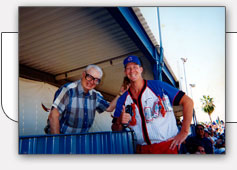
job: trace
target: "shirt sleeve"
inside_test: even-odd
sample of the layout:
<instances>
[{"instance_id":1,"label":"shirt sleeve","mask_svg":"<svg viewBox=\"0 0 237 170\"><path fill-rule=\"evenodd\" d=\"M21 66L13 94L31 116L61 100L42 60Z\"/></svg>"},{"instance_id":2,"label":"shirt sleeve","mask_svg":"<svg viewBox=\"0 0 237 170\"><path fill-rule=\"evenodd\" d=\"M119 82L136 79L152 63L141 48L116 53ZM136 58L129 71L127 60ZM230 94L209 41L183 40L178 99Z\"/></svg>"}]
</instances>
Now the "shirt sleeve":
<instances>
[{"instance_id":1,"label":"shirt sleeve","mask_svg":"<svg viewBox=\"0 0 237 170\"><path fill-rule=\"evenodd\" d=\"M109 102L106 101L103 96L99 93L97 93L96 102L96 110L100 113L104 112L109 106Z\"/></svg>"},{"instance_id":2,"label":"shirt sleeve","mask_svg":"<svg viewBox=\"0 0 237 170\"><path fill-rule=\"evenodd\" d=\"M179 103L181 99L185 93L165 82L164 82L157 80L151 80L153 81L148 81L149 85L149 86L154 92L155 93L162 96L163 94L167 95L170 101L171 105L179 105Z\"/></svg>"},{"instance_id":3,"label":"shirt sleeve","mask_svg":"<svg viewBox=\"0 0 237 170\"><path fill-rule=\"evenodd\" d=\"M180 104L179 103L181 99L185 94L183 91L179 91L175 97L172 104L176 106Z\"/></svg>"},{"instance_id":4,"label":"shirt sleeve","mask_svg":"<svg viewBox=\"0 0 237 170\"><path fill-rule=\"evenodd\" d=\"M179 90L179 89L174 87L167 83L163 82L161 82L161 87L164 94L165 92L166 96L167 94L170 100L170 103L173 105L179 105L179 103L181 99L185 93L184 92Z\"/></svg>"},{"instance_id":5,"label":"shirt sleeve","mask_svg":"<svg viewBox=\"0 0 237 170\"><path fill-rule=\"evenodd\" d=\"M66 107L69 103L69 93L67 89L68 88L62 87L61 88L57 90L55 94L54 99L52 106L53 107L57 109L58 109L59 113L62 114L66 108Z\"/></svg>"}]
</instances>

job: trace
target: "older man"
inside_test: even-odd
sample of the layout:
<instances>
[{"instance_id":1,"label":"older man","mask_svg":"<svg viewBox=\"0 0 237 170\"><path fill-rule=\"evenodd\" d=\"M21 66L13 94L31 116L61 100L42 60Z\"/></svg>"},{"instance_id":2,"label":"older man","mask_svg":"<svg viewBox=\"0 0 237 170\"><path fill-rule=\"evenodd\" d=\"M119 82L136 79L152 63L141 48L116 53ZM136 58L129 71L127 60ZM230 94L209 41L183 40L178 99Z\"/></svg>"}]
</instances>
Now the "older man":
<instances>
[{"instance_id":1,"label":"older man","mask_svg":"<svg viewBox=\"0 0 237 170\"><path fill-rule=\"evenodd\" d=\"M117 100L119 96L116 96L114 100L109 104L103 97L100 92L99 92L94 89L100 82L103 75L101 68L95 65L88 65L82 75L81 80L66 84L56 91L50 114L48 120L49 124L48 133L55 134L59 134L78 133L87 132L92 125L94 120L96 110L100 113L106 111L111 112L114 110Z\"/></svg>"},{"instance_id":2,"label":"older man","mask_svg":"<svg viewBox=\"0 0 237 170\"><path fill-rule=\"evenodd\" d=\"M127 125L134 130L138 144L136 151L137 153L152 154L174 154L178 153L178 149L189 133L189 129L192 117L193 105L193 101L181 91L173 87L166 83L156 80L144 80L142 77L143 68L139 59L137 56L129 56L124 60L125 74L130 79L130 87L118 100L114 116L112 128L113 131L118 131L123 129L123 124ZM184 117L181 131L178 133L175 116L172 109L171 105L179 105L183 105L183 117ZM125 111L126 108L132 108L132 116Z\"/></svg>"}]
</instances>

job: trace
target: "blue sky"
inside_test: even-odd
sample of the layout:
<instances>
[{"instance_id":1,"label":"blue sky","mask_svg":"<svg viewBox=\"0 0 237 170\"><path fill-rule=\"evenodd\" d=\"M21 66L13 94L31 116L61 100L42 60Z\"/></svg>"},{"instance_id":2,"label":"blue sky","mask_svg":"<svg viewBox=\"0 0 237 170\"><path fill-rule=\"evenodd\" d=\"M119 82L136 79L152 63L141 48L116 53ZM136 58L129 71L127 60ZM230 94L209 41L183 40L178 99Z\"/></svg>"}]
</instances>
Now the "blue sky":
<instances>
[{"instance_id":1,"label":"blue sky","mask_svg":"<svg viewBox=\"0 0 237 170\"><path fill-rule=\"evenodd\" d=\"M183 72L183 64L180 58L182 57L188 59L185 65L186 74L188 89L188 95L193 98L197 115L198 121L209 121L209 117L202 111L200 99L204 95L209 95L214 98L214 103L216 106L215 110L212 115L212 119L215 120L219 116L221 120L225 120L225 7L159 7L160 14L161 30L162 38L162 42L164 50L164 54L177 77L181 81L183 90L186 91L186 90ZM157 8L153 7L145 7L140 8L159 44L160 43L158 29ZM190 84L195 84L196 86L191 90Z\"/></svg>"}]
</instances>

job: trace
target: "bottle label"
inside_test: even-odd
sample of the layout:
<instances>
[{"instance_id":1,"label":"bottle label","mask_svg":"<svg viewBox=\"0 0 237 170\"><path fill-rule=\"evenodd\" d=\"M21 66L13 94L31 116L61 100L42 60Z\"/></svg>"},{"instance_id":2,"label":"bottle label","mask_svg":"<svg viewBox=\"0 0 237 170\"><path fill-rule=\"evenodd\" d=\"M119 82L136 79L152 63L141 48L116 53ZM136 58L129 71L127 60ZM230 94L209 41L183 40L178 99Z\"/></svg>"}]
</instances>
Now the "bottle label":
<instances>
[{"instance_id":1,"label":"bottle label","mask_svg":"<svg viewBox=\"0 0 237 170\"><path fill-rule=\"evenodd\" d=\"M152 121L153 119L152 114L151 107L145 107L144 110L145 118L147 123Z\"/></svg>"},{"instance_id":2,"label":"bottle label","mask_svg":"<svg viewBox=\"0 0 237 170\"><path fill-rule=\"evenodd\" d=\"M162 102L163 102L165 110L167 111L165 112L169 112L173 111L173 109L170 103L169 99L167 95L163 94Z\"/></svg>"}]
</instances>

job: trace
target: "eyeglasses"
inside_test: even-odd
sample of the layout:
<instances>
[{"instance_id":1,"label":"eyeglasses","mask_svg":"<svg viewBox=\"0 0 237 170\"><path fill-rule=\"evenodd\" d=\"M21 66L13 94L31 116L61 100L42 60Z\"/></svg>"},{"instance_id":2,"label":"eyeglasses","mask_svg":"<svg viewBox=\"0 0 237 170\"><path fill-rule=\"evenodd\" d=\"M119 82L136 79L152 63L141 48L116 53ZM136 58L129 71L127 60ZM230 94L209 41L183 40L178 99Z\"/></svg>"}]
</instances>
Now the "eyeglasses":
<instances>
[{"instance_id":1,"label":"eyeglasses","mask_svg":"<svg viewBox=\"0 0 237 170\"><path fill-rule=\"evenodd\" d=\"M202 128L197 128L197 130L205 130Z\"/></svg>"},{"instance_id":2,"label":"eyeglasses","mask_svg":"<svg viewBox=\"0 0 237 170\"><path fill-rule=\"evenodd\" d=\"M92 81L93 79L93 82L97 85L100 83L101 79L96 78L86 72L85 71L86 75L85 78L87 79L85 80Z\"/></svg>"}]
</instances>

